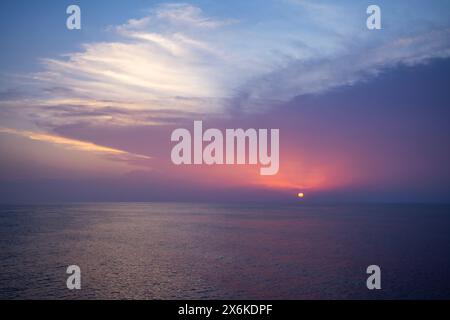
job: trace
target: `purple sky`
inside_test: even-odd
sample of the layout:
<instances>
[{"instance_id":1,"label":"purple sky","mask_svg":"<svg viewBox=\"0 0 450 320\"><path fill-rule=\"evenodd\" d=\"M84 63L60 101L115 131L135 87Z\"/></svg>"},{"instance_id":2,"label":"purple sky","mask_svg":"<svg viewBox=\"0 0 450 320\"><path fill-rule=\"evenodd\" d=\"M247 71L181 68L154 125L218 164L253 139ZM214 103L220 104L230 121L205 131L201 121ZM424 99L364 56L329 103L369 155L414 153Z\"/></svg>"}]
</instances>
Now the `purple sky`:
<instances>
[{"instance_id":1,"label":"purple sky","mask_svg":"<svg viewBox=\"0 0 450 320\"><path fill-rule=\"evenodd\" d=\"M395 19L403 7L380 1L383 12L383 31L366 30L364 5L353 5L345 1L339 6L329 1L275 1L257 13L251 4L239 11L239 4L230 3L226 9L205 0L191 4L154 4L147 7L131 2L132 12L111 8L117 12L97 26L84 19L85 28L75 38L76 46L47 44L51 31L40 43L32 35L24 35L14 17L14 4L5 36L6 50L1 54L0 109L0 202L119 201L296 201L297 192L305 192L305 201L449 202L450 196L450 91L450 44L448 14L443 16L442 9L449 5L438 1L424 9L420 2L413 1L405 14ZM259 165L203 166L174 166L170 159L170 134L176 128L192 128L194 120L202 120L205 128L280 128L280 172L274 176L259 176ZM29 52L16 56L21 63L14 69L8 62L21 44ZM48 30L54 30L54 9L36 14L49 15ZM82 10L92 13L99 9L80 1ZM53 33L56 40L68 31L63 26ZM342 12L349 15L345 22L337 18ZM299 23L292 14L296 9L302 19Z\"/></svg>"}]
</instances>

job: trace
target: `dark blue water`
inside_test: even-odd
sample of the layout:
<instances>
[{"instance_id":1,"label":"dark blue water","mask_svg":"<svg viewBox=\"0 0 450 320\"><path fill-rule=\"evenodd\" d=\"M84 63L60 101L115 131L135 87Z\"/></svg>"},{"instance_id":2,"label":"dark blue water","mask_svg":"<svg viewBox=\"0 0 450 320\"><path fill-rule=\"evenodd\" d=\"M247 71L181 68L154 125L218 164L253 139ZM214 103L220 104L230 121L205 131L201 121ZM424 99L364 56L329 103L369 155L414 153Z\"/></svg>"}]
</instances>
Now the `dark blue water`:
<instances>
[{"instance_id":1,"label":"dark blue water","mask_svg":"<svg viewBox=\"0 0 450 320\"><path fill-rule=\"evenodd\" d=\"M295 206L184 204L151 203L0 206L0 299L32 298L39 299L55 298L60 299L268 299L368 299L450 298L450 206L405 205ZM380 265L382 272L382 291L369 291L366 287L366 267L372 264ZM66 267L73 264L81 266L82 290L70 292L66 287Z\"/></svg>"}]
</instances>

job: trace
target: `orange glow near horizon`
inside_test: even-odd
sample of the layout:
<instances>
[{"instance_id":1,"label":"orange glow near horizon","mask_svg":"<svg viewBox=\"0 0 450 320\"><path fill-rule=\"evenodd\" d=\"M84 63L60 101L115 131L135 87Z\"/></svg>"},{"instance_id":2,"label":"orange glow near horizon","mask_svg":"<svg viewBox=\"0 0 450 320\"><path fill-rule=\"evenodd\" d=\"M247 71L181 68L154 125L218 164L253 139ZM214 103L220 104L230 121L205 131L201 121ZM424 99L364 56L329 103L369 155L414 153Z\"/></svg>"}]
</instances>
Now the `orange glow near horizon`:
<instances>
[{"instance_id":1,"label":"orange glow near horizon","mask_svg":"<svg viewBox=\"0 0 450 320\"><path fill-rule=\"evenodd\" d=\"M350 170L338 154L334 153L332 164L327 161L330 157L305 150L298 151L293 148L281 154L282 164L278 173L273 176L260 176L261 165L224 165L176 166L162 157L151 157L128 152L121 148L114 148L86 141L82 141L46 133L0 128L0 132L22 137L32 141L43 142L61 149L61 158L65 149L70 160L57 160L61 167L67 166L74 168L76 162L83 163L89 160L89 155L103 155L105 160L111 161L111 168L106 171L102 169L101 174L107 177L120 173L128 175L134 172L149 169L150 163L142 161L152 159L151 167L159 169L157 174L163 175L177 183L191 183L205 187L212 186L229 190L261 190L272 191L278 194L284 194L288 197L295 195L300 199L304 198L307 193L311 194L322 191L335 189L349 184ZM81 151L76 158L70 153L72 151ZM57 159L51 159L47 161L53 165ZM89 172L100 165L91 165ZM134 165L137 160L141 161L140 166ZM148 175L149 179L154 179L153 175ZM119 167L119 163L124 165L126 167ZM138 175L144 177L149 173ZM324 153L330 153L329 149ZM107 168L102 164L103 169Z\"/></svg>"}]
</instances>

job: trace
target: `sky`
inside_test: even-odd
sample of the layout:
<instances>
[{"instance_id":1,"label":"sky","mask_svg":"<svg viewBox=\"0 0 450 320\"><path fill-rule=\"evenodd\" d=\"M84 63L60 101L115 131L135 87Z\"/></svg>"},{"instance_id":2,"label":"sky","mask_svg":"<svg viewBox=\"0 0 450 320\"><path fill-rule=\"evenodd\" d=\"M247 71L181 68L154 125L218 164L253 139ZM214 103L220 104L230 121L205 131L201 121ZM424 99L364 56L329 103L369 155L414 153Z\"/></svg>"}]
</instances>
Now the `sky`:
<instances>
[{"instance_id":1,"label":"sky","mask_svg":"<svg viewBox=\"0 0 450 320\"><path fill-rule=\"evenodd\" d=\"M0 202L145 201L256 201L383 202L450 202L450 127L450 91L450 3L446 1L319 1L305 0L165 2L161 1L34 1L19 0L0 2L0 175ZM259 165L176 166L171 161L171 132L177 128L193 129L193 120L202 120L205 128L278 128L280 132L280 171L274 176L260 176ZM366 27L367 7L372 4L381 7L382 30L370 30ZM68 30L66 9L71 3L81 7L81 30ZM305 199L296 199L299 192L305 193Z\"/></svg>"}]
</instances>

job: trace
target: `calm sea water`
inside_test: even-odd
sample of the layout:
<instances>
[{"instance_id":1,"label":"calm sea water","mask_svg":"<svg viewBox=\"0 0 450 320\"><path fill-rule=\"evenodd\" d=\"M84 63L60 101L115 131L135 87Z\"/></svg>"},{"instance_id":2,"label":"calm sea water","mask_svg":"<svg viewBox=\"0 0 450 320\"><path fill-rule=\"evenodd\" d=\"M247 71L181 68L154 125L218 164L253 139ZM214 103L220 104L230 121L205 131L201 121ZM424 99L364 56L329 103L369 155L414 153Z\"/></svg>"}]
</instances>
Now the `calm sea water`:
<instances>
[{"instance_id":1,"label":"calm sea water","mask_svg":"<svg viewBox=\"0 0 450 320\"><path fill-rule=\"evenodd\" d=\"M0 299L32 298L37 299L120 299L361 299L450 298L450 206L405 205L297 206L237 205L142 203L104 203L100 204L0 206ZM378 264L382 270L382 291L369 291L366 287L366 267L372 264ZM66 287L66 267L73 264L80 265L82 272L82 291L69 291Z\"/></svg>"}]
</instances>

